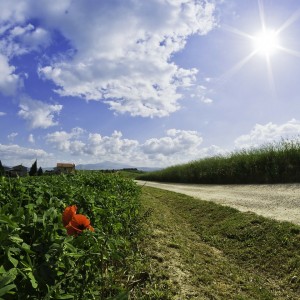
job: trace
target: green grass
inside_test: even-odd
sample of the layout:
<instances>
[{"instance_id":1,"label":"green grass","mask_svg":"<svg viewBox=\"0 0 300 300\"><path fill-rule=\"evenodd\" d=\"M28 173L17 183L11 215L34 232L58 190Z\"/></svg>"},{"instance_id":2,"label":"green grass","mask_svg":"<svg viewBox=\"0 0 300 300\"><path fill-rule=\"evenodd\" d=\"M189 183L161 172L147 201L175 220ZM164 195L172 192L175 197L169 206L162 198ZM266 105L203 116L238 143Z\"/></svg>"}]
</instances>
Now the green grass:
<instances>
[{"instance_id":1,"label":"green grass","mask_svg":"<svg viewBox=\"0 0 300 300\"><path fill-rule=\"evenodd\" d=\"M152 211L148 224L148 234L145 238L142 248L149 258L152 282L145 288L143 299L275 299L299 299L300 289L300 227L286 222L280 222L265 218L252 213L243 213L231 208L218 205L210 202L198 200L184 195L143 186L142 201L143 209Z\"/></svg>"},{"instance_id":2,"label":"green grass","mask_svg":"<svg viewBox=\"0 0 300 300\"><path fill-rule=\"evenodd\" d=\"M285 183L300 182L300 140L291 141L287 140L282 140L281 142L270 144L254 149L238 151L226 156L218 156L207 158L181 165L174 166L158 171L147 173L140 176L136 179L170 182L192 183L225 184L258 183Z\"/></svg>"}]
</instances>

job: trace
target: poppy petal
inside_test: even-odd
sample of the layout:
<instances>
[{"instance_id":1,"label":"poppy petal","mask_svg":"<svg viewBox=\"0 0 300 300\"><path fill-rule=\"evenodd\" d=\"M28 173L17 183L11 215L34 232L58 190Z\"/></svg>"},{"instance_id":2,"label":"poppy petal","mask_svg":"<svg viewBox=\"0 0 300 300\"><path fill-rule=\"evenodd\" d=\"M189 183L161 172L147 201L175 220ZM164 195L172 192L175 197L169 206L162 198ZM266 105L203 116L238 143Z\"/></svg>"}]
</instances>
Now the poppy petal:
<instances>
[{"instance_id":1,"label":"poppy petal","mask_svg":"<svg viewBox=\"0 0 300 300\"><path fill-rule=\"evenodd\" d=\"M76 205L74 205L66 207L63 213L62 217L62 221L64 226L67 226L74 216L76 215L77 207Z\"/></svg>"},{"instance_id":2,"label":"poppy petal","mask_svg":"<svg viewBox=\"0 0 300 300\"><path fill-rule=\"evenodd\" d=\"M70 222L73 227L80 229L86 229L90 225L90 221L86 216L79 214L75 215L74 215ZM81 228L82 227L84 228Z\"/></svg>"},{"instance_id":3,"label":"poppy petal","mask_svg":"<svg viewBox=\"0 0 300 300\"><path fill-rule=\"evenodd\" d=\"M93 227L90 225L88 227L89 230L94 232L95 231Z\"/></svg>"}]
</instances>

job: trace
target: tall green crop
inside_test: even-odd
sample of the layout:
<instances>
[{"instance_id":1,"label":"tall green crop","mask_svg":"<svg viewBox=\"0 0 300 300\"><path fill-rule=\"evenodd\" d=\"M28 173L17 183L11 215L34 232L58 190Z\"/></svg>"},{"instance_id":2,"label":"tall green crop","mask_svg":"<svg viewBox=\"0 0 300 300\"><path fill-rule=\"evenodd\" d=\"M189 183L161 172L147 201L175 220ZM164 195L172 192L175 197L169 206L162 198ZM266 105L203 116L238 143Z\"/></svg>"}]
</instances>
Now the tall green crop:
<instances>
[{"instance_id":1,"label":"tall green crop","mask_svg":"<svg viewBox=\"0 0 300 300\"><path fill-rule=\"evenodd\" d=\"M171 182L221 184L260 183L285 183L300 182L300 140L282 140L281 142L265 145L260 147L247 150L246 149L232 153L226 156L216 156L203 159L185 164L170 167L159 171L147 173L140 176L137 179Z\"/></svg>"}]
</instances>

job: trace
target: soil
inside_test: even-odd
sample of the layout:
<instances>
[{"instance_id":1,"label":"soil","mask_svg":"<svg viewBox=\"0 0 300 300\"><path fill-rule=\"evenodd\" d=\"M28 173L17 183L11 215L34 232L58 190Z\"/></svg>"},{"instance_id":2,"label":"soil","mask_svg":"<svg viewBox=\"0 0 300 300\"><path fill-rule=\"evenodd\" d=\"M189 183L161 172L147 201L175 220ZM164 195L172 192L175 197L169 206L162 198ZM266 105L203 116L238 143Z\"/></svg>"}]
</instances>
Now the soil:
<instances>
[{"instance_id":1,"label":"soil","mask_svg":"<svg viewBox=\"0 0 300 300\"><path fill-rule=\"evenodd\" d=\"M192 184L182 184L149 182L141 181L135 181L140 185L144 185L154 187L188 195L203 200L212 201L219 204L232 207L244 212L250 211L263 216L281 221L288 221L300 225L300 184L273 184L251 185L214 185Z\"/></svg>"}]
</instances>

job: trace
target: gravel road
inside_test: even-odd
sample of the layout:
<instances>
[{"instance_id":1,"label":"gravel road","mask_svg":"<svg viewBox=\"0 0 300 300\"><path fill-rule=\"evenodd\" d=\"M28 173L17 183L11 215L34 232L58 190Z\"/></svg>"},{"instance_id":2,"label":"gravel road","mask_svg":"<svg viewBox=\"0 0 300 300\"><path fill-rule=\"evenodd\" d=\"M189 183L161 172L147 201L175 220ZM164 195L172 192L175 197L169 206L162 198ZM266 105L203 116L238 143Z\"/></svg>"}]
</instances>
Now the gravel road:
<instances>
[{"instance_id":1,"label":"gravel road","mask_svg":"<svg viewBox=\"0 0 300 300\"><path fill-rule=\"evenodd\" d=\"M214 185L192 184L173 184L139 181L135 181L140 185L144 185L163 189L192 196L199 199L211 201L223 205L233 207L241 211L251 211L263 216L283 221L288 221L300 225L300 184L279 184L257 185Z\"/></svg>"}]
</instances>

